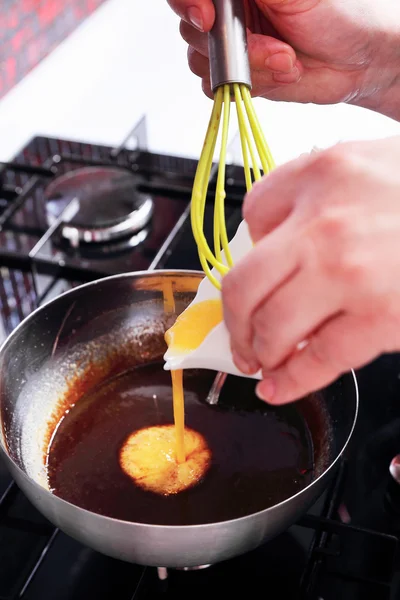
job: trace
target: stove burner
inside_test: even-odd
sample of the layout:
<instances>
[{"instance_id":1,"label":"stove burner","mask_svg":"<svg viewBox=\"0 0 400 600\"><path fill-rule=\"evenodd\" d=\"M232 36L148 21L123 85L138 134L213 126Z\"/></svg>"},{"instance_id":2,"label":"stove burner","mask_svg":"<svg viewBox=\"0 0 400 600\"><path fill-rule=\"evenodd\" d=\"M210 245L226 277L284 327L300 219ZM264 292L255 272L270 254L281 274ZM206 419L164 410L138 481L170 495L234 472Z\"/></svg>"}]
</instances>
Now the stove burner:
<instances>
[{"instance_id":1,"label":"stove burner","mask_svg":"<svg viewBox=\"0 0 400 600\"><path fill-rule=\"evenodd\" d=\"M45 191L48 225L52 225L71 201L76 198L79 203L79 210L69 221L62 226L62 236L70 242L72 246L77 247L80 243L107 242L124 237L142 230L149 221L153 212L153 202L151 198L137 190L137 179L131 172L123 168L105 167L88 167L78 169L54 179L48 186Z\"/></svg>"}]
</instances>

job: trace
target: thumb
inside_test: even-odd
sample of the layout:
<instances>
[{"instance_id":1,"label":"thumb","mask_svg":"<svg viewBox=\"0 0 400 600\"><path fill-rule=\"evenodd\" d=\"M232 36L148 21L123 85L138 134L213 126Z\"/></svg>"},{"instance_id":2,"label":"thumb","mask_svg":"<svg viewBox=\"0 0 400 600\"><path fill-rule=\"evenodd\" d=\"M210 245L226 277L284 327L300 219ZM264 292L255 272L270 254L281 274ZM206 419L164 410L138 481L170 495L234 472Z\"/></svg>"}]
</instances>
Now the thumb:
<instances>
[{"instance_id":1,"label":"thumb","mask_svg":"<svg viewBox=\"0 0 400 600\"><path fill-rule=\"evenodd\" d=\"M198 30L204 32L208 32L212 27L215 16L214 5L212 0L168 0L168 3L177 15L186 22L194 27Z\"/></svg>"},{"instance_id":2,"label":"thumb","mask_svg":"<svg viewBox=\"0 0 400 600\"><path fill-rule=\"evenodd\" d=\"M290 73L297 66L297 59L295 51L289 44L274 37L266 35L255 34L247 30L248 42L248 49L251 67L253 71L260 71L262 72L266 70L278 73Z\"/></svg>"}]
</instances>

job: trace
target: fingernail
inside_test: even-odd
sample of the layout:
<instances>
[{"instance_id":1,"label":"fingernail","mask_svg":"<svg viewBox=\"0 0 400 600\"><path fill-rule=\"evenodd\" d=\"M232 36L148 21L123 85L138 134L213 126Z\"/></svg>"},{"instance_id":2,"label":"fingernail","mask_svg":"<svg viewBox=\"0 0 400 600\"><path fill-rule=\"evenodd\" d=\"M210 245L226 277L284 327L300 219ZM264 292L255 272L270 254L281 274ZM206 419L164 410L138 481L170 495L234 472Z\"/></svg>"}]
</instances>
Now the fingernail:
<instances>
[{"instance_id":1,"label":"fingernail","mask_svg":"<svg viewBox=\"0 0 400 600\"><path fill-rule=\"evenodd\" d=\"M263 379L256 387L256 394L259 399L266 402L273 402L276 392L276 387L274 381L271 379Z\"/></svg>"},{"instance_id":2,"label":"fingernail","mask_svg":"<svg viewBox=\"0 0 400 600\"><path fill-rule=\"evenodd\" d=\"M202 32L203 30L203 19L201 11L199 8L194 6L195 7L189 7L187 11L188 17L192 25L197 29Z\"/></svg>"},{"instance_id":3,"label":"fingernail","mask_svg":"<svg viewBox=\"0 0 400 600\"><path fill-rule=\"evenodd\" d=\"M268 57L265 61L265 65L268 69L279 72L285 73L289 73L294 68L294 63L292 57L286 52L280 52Z\"/></svg>"},{"instance_id":4,"label":"fingernail","mask_svg":"<svg viewBox=\"0 0 400 600\"><path fill-rule=\"evenodd\" d=\"M257 371L257 367L258 366L253 363L246 361L237 351L233 350L232 353L233 360L238 369L244 374L252 374L256 372Z\"/></svg>"}]
</instances>

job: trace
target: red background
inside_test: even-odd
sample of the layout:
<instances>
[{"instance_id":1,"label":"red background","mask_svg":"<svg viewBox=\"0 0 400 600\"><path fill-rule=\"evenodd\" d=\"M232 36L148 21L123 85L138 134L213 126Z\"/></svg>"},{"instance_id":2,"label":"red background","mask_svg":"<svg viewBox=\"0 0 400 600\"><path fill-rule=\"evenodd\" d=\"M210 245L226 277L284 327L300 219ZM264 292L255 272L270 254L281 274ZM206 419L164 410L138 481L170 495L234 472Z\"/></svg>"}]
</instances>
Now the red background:
<instances>
[{"instance_id":1,"label":"red background","mask_svg":"<svg viewBox=\"0 0 400 600\"><path fill-rule=\"evenodd\" d=\"M0 0L0 98L20 80L47 55L105 0Z\"/></svg>"}]
</instances>

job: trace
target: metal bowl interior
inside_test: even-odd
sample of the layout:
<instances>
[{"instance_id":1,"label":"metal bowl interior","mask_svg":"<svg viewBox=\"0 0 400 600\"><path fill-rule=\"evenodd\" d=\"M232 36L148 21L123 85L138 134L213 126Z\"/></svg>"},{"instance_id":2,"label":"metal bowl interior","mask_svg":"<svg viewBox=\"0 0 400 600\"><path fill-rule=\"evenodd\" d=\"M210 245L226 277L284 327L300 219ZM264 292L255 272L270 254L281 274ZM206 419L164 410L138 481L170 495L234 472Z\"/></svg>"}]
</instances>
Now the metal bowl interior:
<instances>
[{"instance_id":1,"label":"metal bowl interior","mask_svg":"<svg viewBox=\"0 0 400 600\"><path fill-rule=\"evenodd\" d=\"M127 523L92 513L71 505L51 494L48 488L45 464L45 455L57 422L66 409L65 400L72 401L71 385L76 392L75 400L111 376L129 368L161 359L165 351L164 332L193 298L203 276L201 272L178 271L155 271L114 276L84 285L64 294L32 313L11 335L0 350L0 444L14 477L30 498L46 516L65 531L96 549L125 560L163 566L192 566L224 559L254 547L295 520L315 498L322 488L322 481L346 446L356 420L358 401L357 389L354 374L349 373L313 396L313 401L320 403L326 413L328 428L321 430L321 423L310 424L319 432L319 464L314 482L287 501L254 515L255 519L246 523L246 516L233 536L224 534L229 523L214 524L219 527L218 542L213 531L202 546L194 545L192 527L175 527L176 549L171 550L170 527ZM160 537L155 544L154 530L159 531ZM140 532L138 540L134 542L131 534ZM150 527L145 534L142 540L143 528ZM173 296L175 308L170 311ZM81 521L85 512L85 527ZM204 526L207 531L213 524Z\"/></svg>"}]
</instances>

